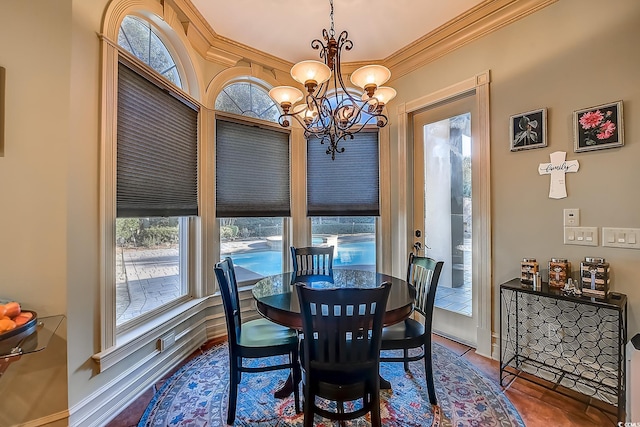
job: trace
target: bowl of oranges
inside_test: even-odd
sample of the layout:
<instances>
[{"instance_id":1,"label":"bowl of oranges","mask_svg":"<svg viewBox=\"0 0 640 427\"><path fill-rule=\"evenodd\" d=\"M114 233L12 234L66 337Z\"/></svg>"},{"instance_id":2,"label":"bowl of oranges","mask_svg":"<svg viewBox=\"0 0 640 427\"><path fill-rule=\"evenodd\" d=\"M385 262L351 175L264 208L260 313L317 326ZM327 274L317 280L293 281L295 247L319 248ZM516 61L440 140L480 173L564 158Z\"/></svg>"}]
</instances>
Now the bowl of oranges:
<instances>
[{"instance_id":1,"label":"bowl of oranges","mask_svg":"<svg viewBox=\"0 0 640 427\"><path fill-rule=\"evenodd\" d=\"M20 334L33 332L37 322L37 314L33 311L27 310L23 310L20 304L15 301L0 300L0 341Z\"/></svg>"}]
</instances>

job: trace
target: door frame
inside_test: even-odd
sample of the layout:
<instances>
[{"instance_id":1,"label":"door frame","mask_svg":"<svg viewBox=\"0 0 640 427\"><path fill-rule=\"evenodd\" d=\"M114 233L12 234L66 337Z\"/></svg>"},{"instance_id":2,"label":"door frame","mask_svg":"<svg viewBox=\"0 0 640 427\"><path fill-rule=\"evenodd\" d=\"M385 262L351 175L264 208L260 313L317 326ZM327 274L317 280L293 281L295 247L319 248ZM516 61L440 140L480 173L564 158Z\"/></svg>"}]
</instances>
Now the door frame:
<instances>
[{"instance_id":1,"label":"door frame","mask_svg":"<svg viewBox=\"0 0 640 427\"><path fill-rule=\"evenodd\" d=\"M476 326L477 338L476 353L488 357L492 356L492 268L490 166L490 135L489 94L490 75L489 70L435 92L398 105L398 163L407 165L404 176L398 178L398 206L404 207L398 215L398 239L396 243L393 271L396 274L406 274L406 264L413 240L413 192L410 186L413 164L409 157L413 143L413 138L411 114L433 105L475 90L479 124L478 129L478 141L474 141L472 180L474 184L473 194L474 204L472 215L474 235L472 241L472 249L477 261L477 268L474 268L472 279L477 287L477 322Z\"/></svg>"}]
</instances>

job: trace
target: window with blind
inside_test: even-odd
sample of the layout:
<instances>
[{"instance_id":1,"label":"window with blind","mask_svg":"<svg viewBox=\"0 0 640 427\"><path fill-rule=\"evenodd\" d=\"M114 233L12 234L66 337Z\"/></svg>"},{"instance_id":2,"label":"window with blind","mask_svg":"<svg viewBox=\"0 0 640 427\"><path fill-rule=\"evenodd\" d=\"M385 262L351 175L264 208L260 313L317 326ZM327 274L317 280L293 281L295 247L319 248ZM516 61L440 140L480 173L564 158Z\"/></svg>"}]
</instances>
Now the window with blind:
<instances>
[{"instance_id":1,"label":"window with blind","mask_svg":"<svg viewBox=\"0 0 640 427\"><path fill-rule=\"evenodd\" d=\"M138 17L127 17L122 23L119 40L120 46L147 64L157 75L141 66L121 52L117 75L117 117L115 185L116 212L115 229L115 323L117 333L122 333L152 318L161 312L187 299L192 294L189 279L190 252L188 239L192 222L189 218L198 215L198 107L181 94L181 80L176 70L175 63L161 37L149 23Z\"/></svg>"},{"instance_id":2,"label":"window with blind","mask_svg":"<svg viewBox=\"0 0 640 427\"><path fill-rule=\"evenodd\" d=\"M379 215L379 168L378 131L364 131L354 135L354 139L344 142L345 152L337 154L334 162L326 153L326 148L315 139L308 140L307 161L307 205L308 215L311 219L312 242L314 246L334 246L334 268L347 267L376 271L376 219Z\"/></svg>"},{"instance_id":3,"label":"window with blind","mask_svg":"<svg viewBox=\"0 0 640 427\"><path fill-rule=\"evenodd\" d=\"M282 272L284 263L283 247L288 247L288 240L284 232L286 218L291 216L290 181L290 133L277 125L257 120L250 120L219 114L216 120L216 213L220 228L220 251L221 259L228 256L233 259L238 282L254 282L262 277ZM242 82L229 84L220 94L215 107L237 113L239 106L244 106L242 114L249 117L259 117L266 120L277 120L279 110L262 87L254 83Z\"/></svg>"}]
</instances>

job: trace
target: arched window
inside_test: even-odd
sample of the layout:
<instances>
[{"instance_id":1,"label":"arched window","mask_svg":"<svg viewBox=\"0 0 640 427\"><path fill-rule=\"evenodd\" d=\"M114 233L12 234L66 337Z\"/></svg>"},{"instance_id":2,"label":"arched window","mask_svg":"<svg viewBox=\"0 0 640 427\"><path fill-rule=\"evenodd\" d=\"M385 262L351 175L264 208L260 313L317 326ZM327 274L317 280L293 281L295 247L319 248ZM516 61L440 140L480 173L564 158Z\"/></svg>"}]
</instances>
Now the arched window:
<instances>
[{"instance_id":1,"label":"arched window","mask_svg":"<svg viewBox=\"0 0 640 427\"><path fill-rule=\"evenodd\" d=\"M144 18L128 15L122 20L118 33L119 55L117 79L117 120L115 185L116 193L114 285L116 289L115 322L117 334L123 332L153 318L162 311L188 299L193 292L189 280L189 230L198 212L198 106L181 94L182 83L169 41L169 36ZM127 51L149 66L153 72L132 61L122 50ZM169 81L163 82L154 76L154 71Z\"/></svg>"},{"instance_id":2,"label":"arched window","mask_svg":"<svg viewBox=\"0 0 640 427\"><path fill-rule=\"evenodd\" d=\"M269 96L267 91L259 85L249 81L231 83L222 90L216 99L215 108L217 110L250 117L257 118L273 122L277 122L280 112L278 106Z\"/></svg>"},{"instance_id":3,"label":"arched window","mask_svg":"<svg viewBox=\"0 0 640 427\"><path fill-rule=\"evenodd\" d=\"M156 33L148 22L133 16L126 16L123 20L118 33L118 44L126 50L148 65L177 86L182 87L181 81L177 69L176 64L167 47Z\"/></svg>"}]
</instances>

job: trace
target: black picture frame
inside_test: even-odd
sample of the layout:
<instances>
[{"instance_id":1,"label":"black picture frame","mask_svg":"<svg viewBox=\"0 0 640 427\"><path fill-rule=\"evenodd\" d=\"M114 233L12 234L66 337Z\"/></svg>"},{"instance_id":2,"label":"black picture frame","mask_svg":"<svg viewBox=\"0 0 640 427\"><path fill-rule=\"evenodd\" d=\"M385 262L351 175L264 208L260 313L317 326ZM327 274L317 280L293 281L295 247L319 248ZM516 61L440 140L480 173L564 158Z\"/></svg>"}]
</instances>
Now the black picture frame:
<instances>
[{"instance_id":1,"label":"black picture frame","mask_svg":"<svg viewBox=\"0 0 640 427\"><path fill-rule=\"evenodd\" d=\"M517 151L547 147L547 112L546 108L539 109L517 114L510 117L510 151Z\"/></svg>"}]
</instances>

